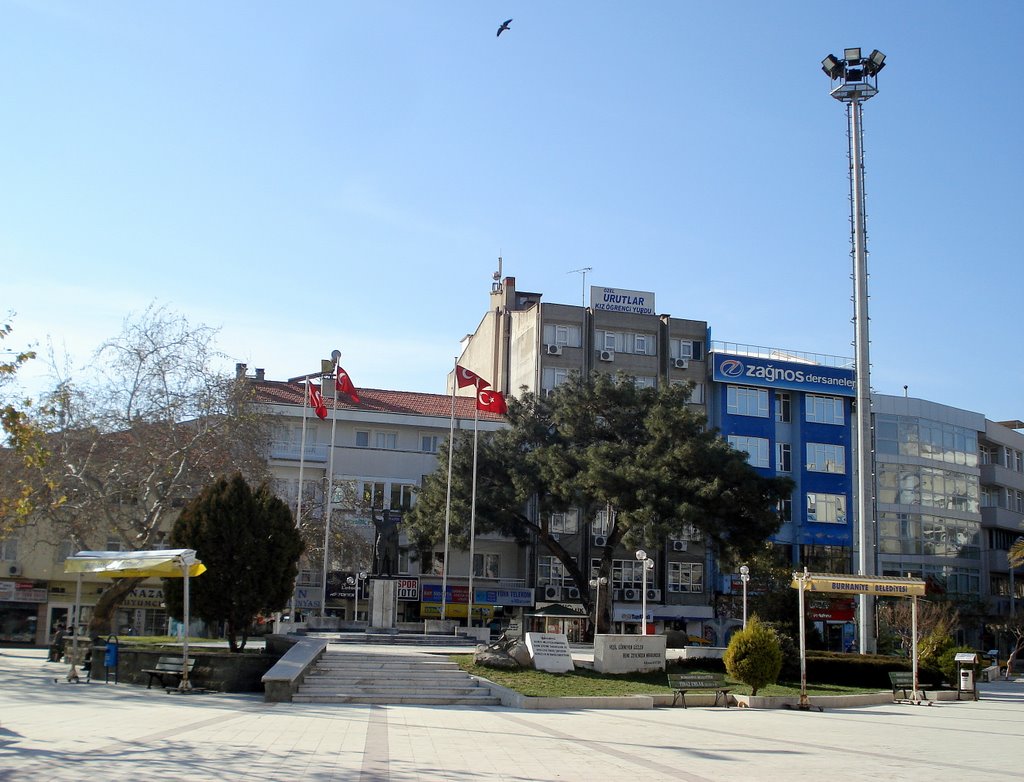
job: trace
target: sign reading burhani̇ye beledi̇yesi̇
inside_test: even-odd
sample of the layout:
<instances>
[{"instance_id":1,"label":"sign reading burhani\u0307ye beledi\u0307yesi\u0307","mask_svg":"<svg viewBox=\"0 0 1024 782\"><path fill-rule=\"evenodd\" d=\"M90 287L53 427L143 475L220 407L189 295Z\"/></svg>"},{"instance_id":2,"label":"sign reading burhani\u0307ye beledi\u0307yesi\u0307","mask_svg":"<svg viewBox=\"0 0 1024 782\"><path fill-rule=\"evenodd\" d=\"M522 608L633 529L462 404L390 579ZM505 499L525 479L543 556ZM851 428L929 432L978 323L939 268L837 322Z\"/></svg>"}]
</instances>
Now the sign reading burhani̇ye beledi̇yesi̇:
<instances>
[{"instance_id":1,"label":"sign reading burhani\u0307ye beledi\u0307yesi\u0307","mask_svg":"<svg viewBox=\"0 0 1024 782\"><path fill-rule=\"evenodd\" d=\"M715 353L713 357L713 379L718 382L826 393L832 395L855 396L854 370L815 364L780 361L754 357Z\"/></svg>"},{"instance_id":2,"label":"sign reading burhani\u0307ye beledi\u0307yesi\u0307","mask_svg":"<svg viewBox=\"0 0 1024 782\"><path fill-rule=\"evenodd\" d=\"M605 311L646 315L655 315L655 296L653 292L637 291L622 289L595 286L591 286L591 308L596 311Z\"/></svg>"}]
</instances>

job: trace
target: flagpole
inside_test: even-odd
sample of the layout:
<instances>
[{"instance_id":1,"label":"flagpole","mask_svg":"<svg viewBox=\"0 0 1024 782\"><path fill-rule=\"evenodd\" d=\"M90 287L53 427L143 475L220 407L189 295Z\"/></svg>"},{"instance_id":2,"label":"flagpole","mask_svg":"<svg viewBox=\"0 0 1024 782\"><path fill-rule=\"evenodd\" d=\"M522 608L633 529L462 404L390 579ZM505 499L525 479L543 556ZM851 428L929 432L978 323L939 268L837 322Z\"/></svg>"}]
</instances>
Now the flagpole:
<instances>
[{"instance_id":1,"label":"flagpole","mask_svg":"<svg viewBox=\"0 0 1024 782\"><path fill-rule=\"evenodd\" d=\"M452 479L452 467L454 443L455 417L456 390L458 386L458 357L455 357L455 373L452 387L450 429L447 474L447 482L444 537L444 549L442 567L442 585L440 618L442 622L446 620L446 605L449 546Z\"/></svg>"},{"instance_id":2,"label":"flagpole","mask_svg":"<svg viewBox=\"0 0 1024 782\"><path fill-rule=\"evenodd\" d=\"M336 350L332 352L331 364L334 381L334 387L332 411L331 436L328 466L326 506L322 575L322 583L323 591L321 611L321 617L326 617L327 591L328 562L331 516L333 501L333 468L337 414L338 385L337 378L337 369L340 358L340 351ZM322 362L322 371L326 362Z\"/></svg>"},{"instance_id":3,"label":"flagpole","mask_svg":"<svg viewBox=\"0 0 1024 782\"><path fill-rule=\"evenodd\" d=\"M308 376L304 378L303 395L302 430L301 430L298 486L295 523L297 529L301 529L302 495L304 472L304 461L306 437L307 417L306 412L309 400L309 380ZM296 623L296 599L297 579L292 593L291 608L291 623Z\"/></svg>"},{"instance_id":4,"label":"flagpole","mask_svg":"<svg viewBox=\"0 0 1024 782\"><path fill-rule=\"evenodd\" d=\"M474 599L473 589L474 585L475 535L475 523L477 470L479 399L480 389L475 387L476 397L474 408L474 435L471 516L469 562L469 570L468 589L469 587L467 628L473 627L472 618Z\"/></svg>"}]
</instances>

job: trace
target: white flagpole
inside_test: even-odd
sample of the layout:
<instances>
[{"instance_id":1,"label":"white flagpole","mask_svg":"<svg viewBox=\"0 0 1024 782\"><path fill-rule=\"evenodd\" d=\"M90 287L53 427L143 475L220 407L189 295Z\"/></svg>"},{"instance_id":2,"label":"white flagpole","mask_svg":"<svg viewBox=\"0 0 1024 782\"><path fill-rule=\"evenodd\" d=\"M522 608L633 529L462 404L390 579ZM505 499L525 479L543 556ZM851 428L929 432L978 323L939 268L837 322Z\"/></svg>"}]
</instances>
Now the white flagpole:
<instances>
[{"instance_id":1,"label":"white flagpole","mask_svg":"<svg viewBox=\"0 0 1024 782\"><path fill-rule=\"evenodd\" d=\"M301 528L302 498L304 471L304 461L306 437L306 422L307 416L306 412L309 400L309 380L308 376L304 379L303 392L304 390L303 402L302 427L300 445L300 452L297 499L296 504L296 516L295 520L296 528ZM291 603L291 623L296 623L296 601L297 581L293 591Z\"/></svg>"},{"instance_id":2,"label":"white flagpole","mask_svg":"<svg viewBox=\"0 0 1024 782\"><path fill-rule=\"evenodd\" d=\"M474 418L474 437L471 514L468 590L469 590L467 612L467 628L472 627L472 617L474 602L474 570L475 548L475 511L477 478L478 408L480 389L477 385L475 389Z\"/></svg>"},{"instance_id":3,"label":"white flagpole","mask_svg":"<svg viewBox=\"0 0 1024 782\"><path fill-rule=\"evenodd\" d=\"M322 575L322 584L323 590L321 610L321 617L326 617L327 587L329 544L333 498L333 468L337 414L338 385L337 380L337 371L340 358L340 351L334 350L332 354L332 376L334 380L334 387L332 411L331 436L328 464L327 491L325 514L325 524Z\"/></svg>"},{"instance_id":4,"label":"white flagpole","mask_svg":"<svg viewBox=\"0 0 1024 782\"><path fill-rule=\"evenodd\" d=\"M442 586L440 619L445 622L446 616L446 599L449 547L452 478L452 466L454 443L455 414L456 391L458 384L458 358L455 357L455 371L452 389L449 446L448 458L446 504L444 534L444 549L442 567Z\"/></svg>"}]
</instances>

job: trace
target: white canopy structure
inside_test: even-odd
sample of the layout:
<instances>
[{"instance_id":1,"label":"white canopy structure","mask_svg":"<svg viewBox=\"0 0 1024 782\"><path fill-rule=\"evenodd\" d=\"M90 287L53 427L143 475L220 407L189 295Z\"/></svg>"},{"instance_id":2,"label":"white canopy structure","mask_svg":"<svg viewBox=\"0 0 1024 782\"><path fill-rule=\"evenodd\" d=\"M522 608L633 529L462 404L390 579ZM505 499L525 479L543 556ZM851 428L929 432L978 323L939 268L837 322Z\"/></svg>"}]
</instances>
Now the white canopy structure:
<instances>
[{"instance_id":1,"label":"white canopy structure","mask_svg":"<svg viewBox=\"0 0 1024 782\"><path fill-rule=\"evenodd\" d=\"M69 681L79 679L75 667L77 660L78 618L80 609L82 576L86 573L107 578L144 578L155 577L184 579L183 598L183 616L184 622L181 690L189 689L191 685L188 678L189 578L203 573L206 569L193 549L165 549L137 551L81 551L65 560L65 573L77 574L76 594L73 613L72 664L68 676Z\"/></svg>"}]
</instances>

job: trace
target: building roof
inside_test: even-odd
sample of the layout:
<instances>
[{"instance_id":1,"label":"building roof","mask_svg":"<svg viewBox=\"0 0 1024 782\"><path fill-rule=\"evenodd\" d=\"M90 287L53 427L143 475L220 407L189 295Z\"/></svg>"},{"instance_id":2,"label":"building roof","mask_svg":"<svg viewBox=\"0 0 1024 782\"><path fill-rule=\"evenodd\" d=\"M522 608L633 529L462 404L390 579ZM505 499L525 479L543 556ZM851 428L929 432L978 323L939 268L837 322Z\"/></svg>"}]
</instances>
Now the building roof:
<instances>
[{"instance_id":1,"label":"building roof","mask_svg":"<svg viewBox=\"0 0 1024 782\"><path fill-rule=\"evenodd\" d=\"M337 409L429 416L451 417L451 395L366 388L357 388L360 403L354 402L342 393L338 394ZM305 393L302 382L268 381L251 381L254 389L256 402L264 404L303 406ZM455 400L455 414L460 419L473 418L475 407L473 397L457 396ZM502 421L504 416L480 410L479 419L483 421ZM333 390L324 391L324 401L329 409L333 403Z\"/></svg>"}]
</instances>

